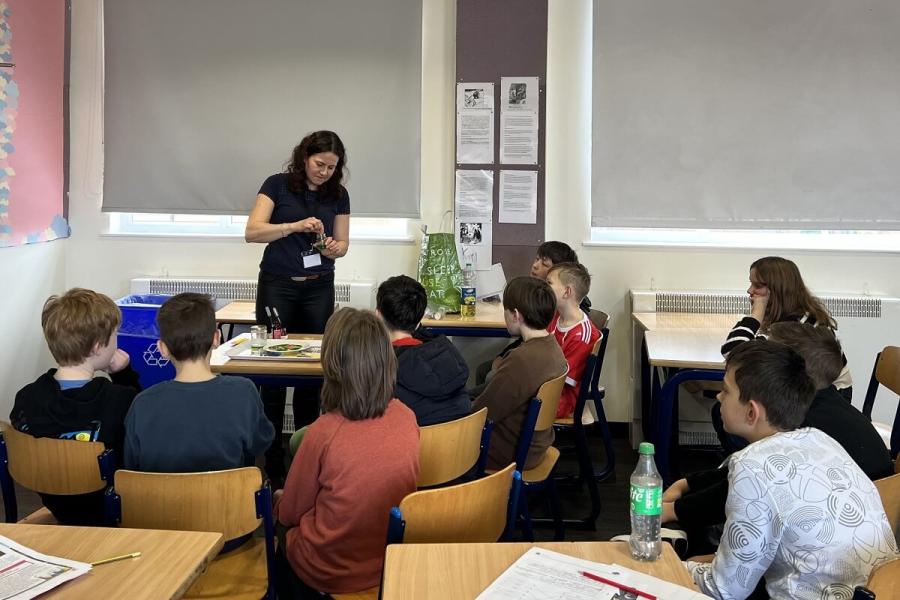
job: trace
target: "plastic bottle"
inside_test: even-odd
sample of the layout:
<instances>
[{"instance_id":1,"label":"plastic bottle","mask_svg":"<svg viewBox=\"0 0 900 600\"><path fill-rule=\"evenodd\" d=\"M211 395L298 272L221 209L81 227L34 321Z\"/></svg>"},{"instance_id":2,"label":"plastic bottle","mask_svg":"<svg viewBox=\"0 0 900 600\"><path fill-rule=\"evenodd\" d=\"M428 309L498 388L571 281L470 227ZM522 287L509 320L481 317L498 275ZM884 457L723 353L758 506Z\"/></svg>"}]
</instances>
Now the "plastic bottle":
<instances>
[{"instance_id":1,"label":"plastic bottle","mask_svg":"<svg viewBox=\"0 0 900 600\"><path fill-rule=\"evenodd\" d=\"M633 559L649 561L658 559L661 553L662 546L660 534L662 507L662 479L657 470L654 460L654 447L652 443L643 442L639 447L639 460L630 480L630 506L631 526L630 545Z\"/></svg>"},{"instance_id":2,"label":"plastic bottle","mask_svg":"<svg viewBox=\"0 0 900 600\"><path fill-rule=\"evenodd\" d=\"M466 263L463 273L463 282L460 288L460 315L463 317L474 317L476 313L476 272L471 263Z\"/></svg>"}]
</instances>

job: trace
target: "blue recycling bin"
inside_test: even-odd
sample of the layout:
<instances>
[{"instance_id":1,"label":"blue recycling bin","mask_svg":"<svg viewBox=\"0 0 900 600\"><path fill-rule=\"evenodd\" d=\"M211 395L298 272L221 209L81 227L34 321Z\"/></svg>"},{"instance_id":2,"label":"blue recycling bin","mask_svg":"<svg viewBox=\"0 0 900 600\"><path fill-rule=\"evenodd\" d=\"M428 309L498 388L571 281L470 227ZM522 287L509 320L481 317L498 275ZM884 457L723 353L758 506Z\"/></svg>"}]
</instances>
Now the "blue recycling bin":
<instances>
[{"instance_id":1,"label":"blue recycling bin","mask_svg":"<svg viewBox=\"0 0 900 600\"><path fill-rule=\"evenodd\" d=\"M171 296L149 294L147 295L131 295L120 298L116 302L122 313L122 323L117 336L118 347L129 353L131 365L138 373L141 386L145 389L159 382L173 379L175 375L174 366L160 354L157 344L159 331L156 320L159 309Z\"/></svg>"}]
</instances>

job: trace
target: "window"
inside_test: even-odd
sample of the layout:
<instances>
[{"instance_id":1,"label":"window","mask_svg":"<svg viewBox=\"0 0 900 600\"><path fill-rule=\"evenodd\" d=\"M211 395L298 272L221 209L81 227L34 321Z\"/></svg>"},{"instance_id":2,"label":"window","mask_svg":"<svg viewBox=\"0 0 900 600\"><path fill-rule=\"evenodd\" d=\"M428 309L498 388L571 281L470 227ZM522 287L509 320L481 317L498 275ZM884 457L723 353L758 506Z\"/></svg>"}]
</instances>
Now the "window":
<instances>
[{"instance_id":1,"label":"window","mask_svg":"<svg viewBox=\"0 0 900 600\"><path fill-rule=\"evenodd\" d=\"M137 213L109 213L109 223L107 231L108 235L137 236L234 237L243 237L247 221L247 215L213 215ZM409 241L413 239L409 232L410 219L400 218L377 218L351 217L351 240Z\"/></svg>"}]
</instances>

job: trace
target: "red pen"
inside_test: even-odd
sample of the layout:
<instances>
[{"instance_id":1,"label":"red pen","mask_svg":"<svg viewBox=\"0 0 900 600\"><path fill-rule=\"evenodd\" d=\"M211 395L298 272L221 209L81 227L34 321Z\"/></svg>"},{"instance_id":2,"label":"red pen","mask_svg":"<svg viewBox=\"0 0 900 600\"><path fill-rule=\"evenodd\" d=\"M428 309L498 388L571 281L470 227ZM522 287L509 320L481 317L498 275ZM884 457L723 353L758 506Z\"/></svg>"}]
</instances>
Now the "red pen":
<instances>
[{"instance_id":1,"label":"red pen","mask_svg":"<svg viewBox=\"0 0 900 600\"><path fill-rule=\"evenodd\" d=\"M640 597L646 598L649 600L657 600L656 596L647 593L625 585L588 572L582 571L581 574L589 579L615 587L621 591L628 592Z\"/></svg>"}]
</instances>

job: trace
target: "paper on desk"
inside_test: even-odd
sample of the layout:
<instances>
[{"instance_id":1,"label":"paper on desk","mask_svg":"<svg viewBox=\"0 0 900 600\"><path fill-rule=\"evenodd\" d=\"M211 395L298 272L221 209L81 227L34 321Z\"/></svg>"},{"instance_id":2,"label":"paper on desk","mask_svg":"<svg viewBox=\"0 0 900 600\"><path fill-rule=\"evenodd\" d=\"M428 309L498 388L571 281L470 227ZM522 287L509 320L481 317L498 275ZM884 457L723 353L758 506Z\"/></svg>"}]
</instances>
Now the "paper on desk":
<instances>
[{"instance_id":1,"label":"paper on desk","mask_svg":"<svg viewBox=\"0 0 900 600\"><path fill-rule=\"evenodd\" d=\"M0 597L4 600L27 600L38 596L66 582L85 574L92 569L90 564L60 558L39 553L0 535L0 589Z\"/></svg>"},{"instance_id":2,"label":"paper on desk","mask_svg":"<svg viewBox=\"0 0 900 600\"><path fill-rule=\"evenodd\" d=\"M506 284L506 278L501 263L492 264L489 270L477 272L476 292L478 300L493 296L502 294Z\"/></svg>"},{"instance_id":3,"label":"paper on desk","mask_svg":"<svg viewBox=\"0 0 900 600\"><path fill-rule=\"evenodd\" d=\"M634 588L655 596L661 600L703 600L709 597L692 590L621 566L598 563L539 548L532 548L521 557L484 591L479 595L477 600L617 600L619 589L589 579L580 573L586 571Z\"/></svg>"}]
</instances>

